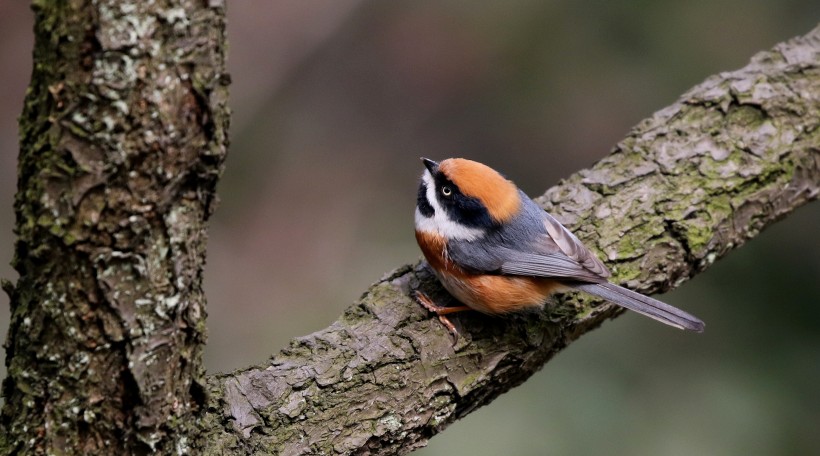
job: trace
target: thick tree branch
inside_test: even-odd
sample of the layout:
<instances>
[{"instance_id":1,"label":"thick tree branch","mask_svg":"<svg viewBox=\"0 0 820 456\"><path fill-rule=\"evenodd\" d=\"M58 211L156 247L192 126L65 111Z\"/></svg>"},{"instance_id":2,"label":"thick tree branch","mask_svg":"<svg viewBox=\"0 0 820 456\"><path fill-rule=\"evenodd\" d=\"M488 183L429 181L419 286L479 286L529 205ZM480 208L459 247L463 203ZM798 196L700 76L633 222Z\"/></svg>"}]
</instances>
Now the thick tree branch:
<instances>
[{"instance_id":1,"label":"thick tree branch","mask_svg":"<svg viewBox=\"0 0 820 456\"><path fill-rule=\"evenodd\" d=\"M259 452L281 454L389 454L409 452L458 419L525 380L558 351L620 310L584 296L564 297L545 311L503 319L473 315L458 317L465 337L454 349L444 328L408 296L418 287L442 300L445 295L424 265L403 266L376 283L330 327L296 340L265 364L209 378L210 406L199 425L201 450L212 453L247 454ZM605 258L619 283L649 294L674 288L797 207L817 197L820 184L820 34L820 28L755 56L746 68L713 76L683 95L680 100L640 123L606 158L551 188L538 201Z\"/></svg>"}]
</instances>

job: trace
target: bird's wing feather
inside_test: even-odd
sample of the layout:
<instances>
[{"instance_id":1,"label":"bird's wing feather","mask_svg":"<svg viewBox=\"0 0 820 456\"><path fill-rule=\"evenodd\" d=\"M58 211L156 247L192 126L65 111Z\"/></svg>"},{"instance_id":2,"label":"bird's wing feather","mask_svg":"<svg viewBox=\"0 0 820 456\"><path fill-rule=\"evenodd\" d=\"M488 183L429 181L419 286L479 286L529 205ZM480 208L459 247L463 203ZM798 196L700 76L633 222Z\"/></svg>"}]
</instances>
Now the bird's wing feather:
<instances>
[{"instance_id":1,"label":"bird's wing feather","mask_svg":"<svg viewBox=\"0 0 820 456\"><path fill-rule=\"evenodd\" d=\"M500 272L504 274L543 277L550 277L572 279L588 282L599 282L606 281L605 278L587 269L563 253L547 254L541 254L509 250L505 255L505 259L500 268Z\"/></svg>"},{"instance_id":2,"label":"bird's wing feather","mask_svg":"<svg viewBox=\"0 0 820 456\"><path fill-rule=\"evenodd\" d=\"M610 273L600 260L573 235L556 220L533 203L530 222L525 224L526 228L512 227L498 234L495 242L450 241L448 251L449 257L458 265L469 271L477 273L488 273L572 279L587 282L605 282ZM539 222L544 223L542 227L537 226Z\"/></svg>"},{"instance_id":3,"label":"bird's wing feather","mask_svg":"<svg viewBox=\"0 0 820 456\"><path fill-rule=\"evenodd\" d=\"M554 223L562 229L544 228L548 231L528 236L531 242L484 242L454 241L449 243L448 257L461 267L471 272L543 277L552 277L590 282L605 282L610 273L603 264L577 239L556 221ZM551 236L550 231L557 232L556 237Z\"/></svg>"},{"instance_id":4,"label":"bird's wing feather","mask_svg":"<svg viewBox=\"0 0 820 456\"><path fill-rule=\"evenodd\" d=\"M559 222L548 213L538 207L538 221L543 224L543 231L537 235L531 237L532 241L527 243L516 243L511 246L503 247L502 261L500 272L505 274L574 279L587 282L606 282L606 278L611 275L605 265L576 237Z\"/></svg>"},{"instance_id":5,"label":"bird's wing feather","mask_svg":"<svg viewBox=\"0 0 820 456\"><path fill-rule=\"evenodd\" d=\"M567 257L573 260L584 268L600 278L605 278L610 276L611 274L604 264L575 236L560 223L548 213L544 211L544 224L549 237Z\"/></svg>"}]
</instances>

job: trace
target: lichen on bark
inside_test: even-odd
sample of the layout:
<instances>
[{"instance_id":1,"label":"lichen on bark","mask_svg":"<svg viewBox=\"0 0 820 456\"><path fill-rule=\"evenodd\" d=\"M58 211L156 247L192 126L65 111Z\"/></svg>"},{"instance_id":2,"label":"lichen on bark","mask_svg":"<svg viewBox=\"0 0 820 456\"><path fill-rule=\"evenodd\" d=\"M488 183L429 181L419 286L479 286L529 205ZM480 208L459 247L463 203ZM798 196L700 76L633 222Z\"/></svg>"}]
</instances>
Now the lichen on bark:
<instances>
[{"instance_id":1,"label":"lichen on bark","mask_svg":"<svg viewBox=\"0 0 820 456\"><path fill-rule=\"evenodd\" d=\"M621 310L583 295L563 296L542 311L500 319L477 315L457 316L463 338L454 348L445 329L409 297L418 287L442 303L448 298L423 264L399 268L375 284L330 327L295 340L268 363L209 378L209 407L202 423L199 450L206 454L404 454L418 447L453 422L527 379L558 351ZM640 124L603 160L557 184L537 200L606 260L619 283L648 294L673 289L798 206L816 198L820 189L820 33L819 29L757 55L746 68L713 76Z\"/></svg>"},{"instance_id":2,"label":"lichen on bark","mask_svg":"<svg viewBox=\"0 0 820 456\"><path fill-rule=\"evenodd\" d=\"M224 66L224 10L194 1L128 3L112 1L35 1L35 66L20 123L19 181L15 204L17 241L13 263L20 276L16 285L3 284L11 298L11 323L6 344L8 375L3 384L2 449L6 453L43 454L119 454L186 451L191 419L204 403L201 354L204 341L205 301L201 285L206 241L205 222L213 208L215 184L222 170L227 143L227 78Z\"/></svg>"}]
</instances>

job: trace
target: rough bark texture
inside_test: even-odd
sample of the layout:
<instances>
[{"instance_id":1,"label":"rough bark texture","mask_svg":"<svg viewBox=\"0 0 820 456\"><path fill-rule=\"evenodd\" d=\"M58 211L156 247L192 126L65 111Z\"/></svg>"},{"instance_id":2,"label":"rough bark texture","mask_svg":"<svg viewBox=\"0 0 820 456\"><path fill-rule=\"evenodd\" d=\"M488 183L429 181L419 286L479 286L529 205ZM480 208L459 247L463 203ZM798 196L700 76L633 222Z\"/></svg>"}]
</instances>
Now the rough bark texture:
<instances>
[{"instance_id":1,"label":"rough bark texture","mask_svg":"<svg viewBox=\"0 0 820 456\"><path fill-rule=\"evenodd\" d=\"M0 430L0 453L11 454L143 454L155 449L164 453L186 452L192 418L204 406L204 374L201 357L205 336L205 301L201 285L206 241L205 223L214 203L214 187L221 172L227 144L227 79L224 66L224 12L221 5L197 1L120 2L115 0L39 1L32 4L36 15L33 75L20 122L19 182L15 203L17 242L13 264L21 277L16 284L2 284L11 297L11 323L6 344L8 375L2 386L5 399Z\"/></svg>"},{"instance_id":2,"label":"rough bark texture","mask_svg":"<svg viewBox=\"0 0 820 456\"><path fill-rule=\"evenodd\" d=\"M620 310L584 296L564 297L545 311L498 320L475 314L458 317L463 337L455 348L443 327L409 297L417 287L440 300L447 298L424 265L403 266L375 284L329 328L295 340L266 364L209 378L209 407L200 424L199 451L209 454L393 454L410 452L451 423L524 381L566 345ZM551 189L538 201L600 253L614 272L614 281L648 294L672 289L798 206L816 198L820 187L820 36L819 27L807 35L757 55L745 69L713 76L683 95L681 99L638 125L605 159Z\"/></svg>"},{"instance_id":3,"label":"rough bark texture","mask_svg":"<svg viewBox=\"0 0 820 456\"><path fill-rule=\"evenodd\" d=\"M9 374L2 387L6 401L0 421L0 452L7 454L140 454L145 452L223 454L389 454L409 452L456 420L525 380L556 352L619 311L585 296L564 297L544 311L499 320L471 314L457 317L464 337L456 348L441 325L408 297L418 287L441 302L447 298L424 265L403 266L374 285L329 328L298 339L264 365L203 379L200 356L204 337L204 299L201 288L206 223L225 153L227 118L222 5L188 1L172 7L166 2L40 1L36 3L35 68L22 119L15 266L21 276L17 284L3 283L11 297L12 315L7 346ZM820 28L755 57L747 68L712 77L639 125L607 158L549 190L539 201L607 260L618 282L647 293L666 291L688 279L780 217L819 195L820 185Z\"/></svg>"}]
</instances>

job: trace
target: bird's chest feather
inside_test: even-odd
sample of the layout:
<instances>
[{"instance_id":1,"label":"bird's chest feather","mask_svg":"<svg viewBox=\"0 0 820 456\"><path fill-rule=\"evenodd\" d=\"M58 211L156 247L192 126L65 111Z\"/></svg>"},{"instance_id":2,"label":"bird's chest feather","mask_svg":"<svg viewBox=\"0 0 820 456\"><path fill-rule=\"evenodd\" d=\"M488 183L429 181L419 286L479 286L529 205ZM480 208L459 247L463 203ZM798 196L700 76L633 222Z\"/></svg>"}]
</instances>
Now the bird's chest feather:
<instances>
[{"instance_id":1,"label":"bird's chest feather","mask_svg":"<svg viewBox=\"0 0 820 456\"><path fill-rule=\"evenodd\" d=\"M446 289L461 302L480 312L491 314L501 314L543 304L549 295L561 287L557 281L543 278L489 274L474 274L466 271L450 259L447 252L447 245L443 237L437 234L416 230L416 238L425 257Z\"/></svg>"},{"instance_id":2,"label":"bird's chest feather","mask_svg":"<svg viewBox=\"0 0 820 456\"><path fill-rule=\"evenodd\" d=\"M454 274L463 275L464 271L449 259L447 252L447 245L445 240L440 234L432 233L426 231L416 230L416 240L426 259L433 269L437 271L443 270L447 270Z\"/></svg>"}]
</instances>

